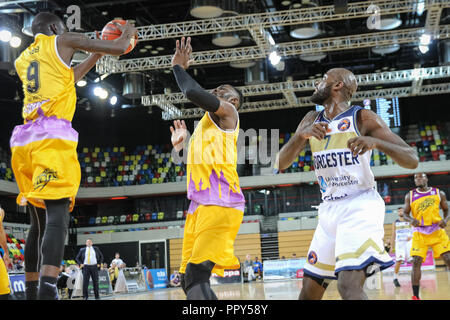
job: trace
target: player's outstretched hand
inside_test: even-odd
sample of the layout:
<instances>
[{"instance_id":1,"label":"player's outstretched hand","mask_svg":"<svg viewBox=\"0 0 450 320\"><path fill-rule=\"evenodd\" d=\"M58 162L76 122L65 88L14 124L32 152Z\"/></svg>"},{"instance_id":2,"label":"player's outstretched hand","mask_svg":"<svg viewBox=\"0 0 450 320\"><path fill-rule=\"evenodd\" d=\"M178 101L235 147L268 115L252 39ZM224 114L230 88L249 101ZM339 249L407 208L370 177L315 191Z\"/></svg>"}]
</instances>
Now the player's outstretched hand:
<instances>
[{"instance_id":1,"label":"player's outstretched hand","mask_svg":"<svg viewBox=\"0 0 450 320\"><path fill-rule=\"evenodd\" d=\"M351 151L354 157L355 157L359 154L361 155L370 150L374 149L375 147L375 141L372 137L366 136L357 136L359 137L352 138L347 141L347 146Z\"/></svg>"},{"instance_id":2,"label":"player's outstretched hand","mask_svg":"<svg viewBox=\"0 0 450 320\"><path fill-rule=\"evenodd\" d=\"M181 120L176 120L173 122L174 126L174 127L170 126L170 130L172 134L171 139L172 144L176 151L177 152L178 152L183 148L185 140L186 140L187 136L187 131L186 126L184 120L180 121Z\"/></svg>"},{"instance_id":3,"label":"player's outstretched hand","mask_svg":"<svg viewBox=\"0 0 450 320\"><path fill-rule=\"evenodd\" d=\"M447 225L446 221L443 219L439 222L439 227L443 229L445 229Z\"/></svg>"},{"instance_id":4,"label":"player's outstretched hand","mask_svg":"<svg viewBox=\"0 0 450 320\"><path fill-rule=\"evenodd\" d=\"M138 32L133 21L127 20L125 24L123 25L119 23L115 22L114 23L121 31L123 36L127 36L129 38L133 37L138 35Z\"/></svg>"},{"instance_id":5,"label":"player's outstretched hand","mask_svg":"<svg viewBox=\"0 0 450 320\"><path fill-rule=\"evenodd\" d=\"M181 40L177 40L176 42L176 46L175 53L172 58L172 67L176 65L180 65L182 68L186 70L190 65L192 61L190 56L192 52L191 39L192 38L188 37L185 43L185 37L182 37Z\"/></svg>"}]
</instances>

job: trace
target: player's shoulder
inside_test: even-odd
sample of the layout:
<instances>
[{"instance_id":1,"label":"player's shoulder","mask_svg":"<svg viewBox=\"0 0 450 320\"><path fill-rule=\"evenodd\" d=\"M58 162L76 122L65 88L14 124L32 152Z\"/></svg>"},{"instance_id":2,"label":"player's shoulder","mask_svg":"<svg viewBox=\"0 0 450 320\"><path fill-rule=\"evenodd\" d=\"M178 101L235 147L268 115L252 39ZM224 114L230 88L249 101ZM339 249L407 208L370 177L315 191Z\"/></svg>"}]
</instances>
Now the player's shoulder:
<instances>
[{"instance_id":1,"label":"player's shoulder","mask_svg":"<svg viewBox=\"0 0 450 320\"><path fill-rule=\"evenodd\" d=\"M321 113L320 111L312 110L311 110L304 116L303 120L305 121L314 122L320 114Z\"/></svg>"}]
</instances>

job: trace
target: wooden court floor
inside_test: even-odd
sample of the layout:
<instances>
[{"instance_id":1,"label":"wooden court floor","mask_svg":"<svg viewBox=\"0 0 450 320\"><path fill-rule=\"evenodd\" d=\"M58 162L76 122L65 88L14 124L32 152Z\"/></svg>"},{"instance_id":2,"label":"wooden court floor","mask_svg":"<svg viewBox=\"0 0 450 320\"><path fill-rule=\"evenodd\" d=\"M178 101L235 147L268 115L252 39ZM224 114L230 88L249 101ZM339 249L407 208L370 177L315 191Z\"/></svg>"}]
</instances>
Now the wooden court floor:
<instances>
[{"instance_id":1,"label":"wooden court floor","mask_svg":"<svg viewBox=\"0 0 450 320\"><path fill-rule=\"evenodd\" d=\"M237 284L216 285L211 286L220 300L296 300L302 287L302 280L287 280L289 281L256 282ZM411 300L412 295L411 280L410 273L406 272L399 275L400 288L396 288L393 283L393 273L379 273L366 281L365 290L370 300ZM450 271L440 268L436 271L423 271L422 275L420 296L424 300L450 300ZM104 298L102 299L121 300L185 300L185 296L181 288L169 288L156 290L150 292L118 295ZM333 281L327 289L324 296L323 300L340 300L336 281Z\"/></svg>"}]
</instances>

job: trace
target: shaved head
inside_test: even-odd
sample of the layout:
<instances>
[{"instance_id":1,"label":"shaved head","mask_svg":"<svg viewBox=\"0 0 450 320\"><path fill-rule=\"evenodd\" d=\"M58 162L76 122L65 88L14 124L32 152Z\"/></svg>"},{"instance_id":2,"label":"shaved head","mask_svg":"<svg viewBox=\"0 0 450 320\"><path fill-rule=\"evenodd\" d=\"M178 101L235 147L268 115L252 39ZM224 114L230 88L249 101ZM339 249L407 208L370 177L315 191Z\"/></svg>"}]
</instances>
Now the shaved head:
<instances>
[{"instance_id":1,"label":"shaved head","mask_svg":"<svg viewBox=\"0 0 450 320\"><path fill-rule=\"evenodd\" d=\"M328 71L327 74L332 75L337 81L341 81L344 83L343 92L344 97L346 100L350 100L354 93L356 92L357 88L357 83L355 75L350 71L344 68L333 68Z\"/></svg>"},{"instance_id":2,"label":"shaved head","mask_svg":"<svg viewBox=\"0 0 450 320\"><path fill-rule=\"evenodd\" d=\"M56 34L58 35L63 33L67 30L61 18L54 14L47 12L41 12L36 15L33 20L31 28L33 35L40 33L47 35L51 35Z\"/></svg>"}]
</instances>

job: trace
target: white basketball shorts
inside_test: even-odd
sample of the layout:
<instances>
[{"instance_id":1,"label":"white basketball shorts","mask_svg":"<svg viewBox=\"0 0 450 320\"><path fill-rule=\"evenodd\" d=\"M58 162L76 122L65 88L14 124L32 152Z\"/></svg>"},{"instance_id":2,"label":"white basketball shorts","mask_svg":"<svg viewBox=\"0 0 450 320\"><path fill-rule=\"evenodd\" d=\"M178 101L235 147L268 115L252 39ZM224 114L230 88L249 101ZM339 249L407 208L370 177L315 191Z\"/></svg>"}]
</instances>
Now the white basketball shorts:
<instances>
[{"instance_id":1,"label":"white basketball shorts","mask_svg":"<svg viewBox=\"0 0 450 320\"><path fill-rule=\"evenodd\" d=\"M410 255L412 244L412 240L408 240L410 241L396 241L395 246L395 253L396 261L410 261L411 259L411 255Z\"/></svg>"},{"instance_id":2,"label":"white basketball shorts","mask_svg":"<svg viewBox=\"0 0 450 320\"><path fill-rule=\"evenodd\" d=\"M322 202L319 207L319 221L309 249L307 261L304 268L304 274L327 279L337 279L338 272L346 270L357 270L364 269L369 266L374 267L366 269L366 275L370 276L376 271L385 269L395 263L385 250L383 241L384 233L384 226L385 206L384 202L376 190L370 189L352 197L339 200Z\"/></svg>"}]
</instances>

